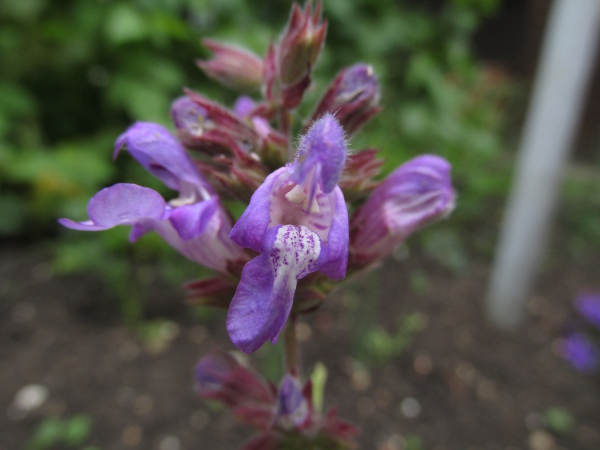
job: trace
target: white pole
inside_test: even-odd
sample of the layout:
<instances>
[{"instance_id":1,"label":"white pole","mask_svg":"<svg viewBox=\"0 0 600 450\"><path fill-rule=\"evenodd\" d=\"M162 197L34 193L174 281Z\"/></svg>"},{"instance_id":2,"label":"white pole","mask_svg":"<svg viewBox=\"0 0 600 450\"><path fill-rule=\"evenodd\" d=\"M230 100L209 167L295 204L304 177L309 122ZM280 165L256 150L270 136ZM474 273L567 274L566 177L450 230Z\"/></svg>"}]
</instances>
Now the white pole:
<instances>
[{"instance_id":1,"label":"white pole","mask_svg":"<svg viewBox=\"0 0 600 450\"><path fill-rule=\"evenodd\" d=\"M515 178L501 230L500 241L487 295L487 316L495 324L504 328L514 328L520 324L524 315L523 305L536 271L545 241L549 221L553 212L562 173L580 114L583 96L590 77L597 45L600 20L600 0L555 0L552 6L532 95L519 149Z\"/></svg>"}]
</instances>

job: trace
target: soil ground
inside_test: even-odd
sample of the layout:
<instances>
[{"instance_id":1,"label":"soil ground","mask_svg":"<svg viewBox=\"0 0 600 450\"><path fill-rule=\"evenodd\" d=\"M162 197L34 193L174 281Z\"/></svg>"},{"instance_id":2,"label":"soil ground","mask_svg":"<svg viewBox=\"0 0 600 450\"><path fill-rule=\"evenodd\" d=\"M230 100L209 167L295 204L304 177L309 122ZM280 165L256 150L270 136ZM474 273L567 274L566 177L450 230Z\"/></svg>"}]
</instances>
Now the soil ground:
<instances>
[{"instance_id":1,"label":"soil ground","mask_svg":"<svg viewBox=\"0 0 600 450\"><path fill-rule=\"evenodd\" d=\"M573 313L570 304L574 295L584 288L600 290L597 272L600 257L567 262L554 250L528 302L526 323L515 332L500 332L484 320L482 301L489 264L471 260L468 271L457 276L427 256L416 254L404 261L391 261L372 276L337 292L317 314L306 318L300 328L306 372L318 361L324 361L329 371L324 405L338 405L341 416L357 424L363 431L358 440L361 448L383 450L410 448L411 436L419 436L425 449L488 450L517 450L600 449L600 386L597 380L576 373L555 353L556 344ZM199 320L181 303L181 291L167 286L157 286L150 300L150 315L168 319L166 344L163 349L149 348L121 323L109 301L110 295L99 281L89 276L54 277L49 255L40 253L35 246L1 246L0 264L0 450L21 450L44 418L85 414L94 421L85 443L103 450L132 449L182 450L193 449L237 449L253 432L235 423L227 412L204 402L194 394L193 369L200 357L214 347L231 348L224 327L224 313ZM425 325L405 352L375 364L364 364L355 358L357 335L369 320L393 331L399 316L418 311ZM38 383L48 388L48 399L38 408L25 414L15 408L15 395L22 387ZM549 409L559 407L571 414L575 425L565 434L557 433L545 419Z\"/></svg>"}]
</instances>

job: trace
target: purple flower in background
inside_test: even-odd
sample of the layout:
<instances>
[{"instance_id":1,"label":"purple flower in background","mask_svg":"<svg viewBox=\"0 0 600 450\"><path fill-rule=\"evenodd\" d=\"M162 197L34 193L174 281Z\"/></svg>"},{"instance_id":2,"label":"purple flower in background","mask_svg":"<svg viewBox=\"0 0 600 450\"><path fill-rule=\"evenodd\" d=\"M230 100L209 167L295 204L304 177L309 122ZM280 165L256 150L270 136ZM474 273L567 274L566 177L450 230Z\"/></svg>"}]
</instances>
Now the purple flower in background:
<instances>
[{"instance_id":1,"label":"purple flower in background","mask_svg":"<svg viewBox=\"0 0 600 450\"><path fill-rule=\"evenodd\" d=\"M600 294L580 294L575 301L575 306L579 314L583 317L590 323L596 327L600 329Z\"/></svg>"},{"instance_id":2,"label":"purple flower in background","mask_svg":"<svg viewBox=\"0 0 600 450\"><path fill-rule=\"evenodd\" d=\"M278 394L275 421L276 425L286 430L296 429L301 430L309 424L311 413L310 406L304 395L302 386L297 378L289 374L286 374L280 384Z\"/></svg>"},{"instance_id":3,"label":"purple flower in background","mask_svg":"<svg viewBox=\"0 0 600 450\"><path fill-rule=\"evenodd\" d=\"M451 184L450 172L451 166L445 159L432 155L423 155L409 161L398 168L374 191L366 202L354 215L351 220L351 248L353 255L353 262L360 266L373 262L388 255L413 232L425 225L450 213L454 207L455 193Z\"/></svg>"},{"instance_id":4,"label":"purple flower in background","mask_svg":"<svg viewBox=\"0 0 600 450\"><path fill-rule=\"evenodd\" d=\"M248 353L256 350L269 339L275 343L290 313L298 280L313 272L319 271L336 280L344 278L346 271L348 252L348 221L347 210L343 195L337 183L345 161L346 153L343 130L335 118L328 114L315 123L301 139L297 156L294 162L270 174L252 197L249 205L234 227L230 235L233 241L243 247L252 249L261 254L244 266L242 276L228 313L227 328L233 343L241 350Z\"/></svg>"},{"instance_id":5,"label":"purple flower in background","mask_svg":"<svg viewBox=\"0 0 600 450\"><path fill-rule=\"evenodd\" d=\"M168 187L179 192L179 197L167 202L154 190L133 184L122 183L103 189L91 198L87 208L89 220L78 222L68 219L59 219L60 223L69 228L87 231L101 231L121 225L133 226L129 240L134 241L150 231L155 231L174 248L191 260L218 271L226 273L231 265L245 260L245 253L228 236L232 223L211 188L204 180L179 142L162 126L152 123L137 122L115 141L115 158L124 146L143 167L158 178Z\"/></svg>"},{"instance_id":6,"label":"purple flower in background","mask_svg":"<svg viewBox=\"0 0 600 450\"><path fill-rule=\"evenodd\" d=\"M563 357L569 361L573 366L577 370L584 373L593 373L600 365L600 351L583 333L574 333L567 337L560 347L560 351Z\"/></svg>"}]
</instances>

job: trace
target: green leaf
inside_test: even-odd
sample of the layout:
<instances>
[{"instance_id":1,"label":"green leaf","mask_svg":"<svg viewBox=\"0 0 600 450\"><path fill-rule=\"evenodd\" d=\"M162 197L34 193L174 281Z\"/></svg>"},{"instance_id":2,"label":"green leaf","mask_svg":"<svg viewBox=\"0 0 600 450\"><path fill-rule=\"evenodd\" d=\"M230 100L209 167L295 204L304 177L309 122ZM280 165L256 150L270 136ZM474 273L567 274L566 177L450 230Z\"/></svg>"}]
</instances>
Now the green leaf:
<instances>
[{"instance_id":1,"label":"green leaf","mask_svg":"<svg viewBox=\"0 0 600 450\"><path fill-rule=\"evenodd\" d=\"M25 212L25 206L22 200L19 196L7 193L2 193L0 196L0 211L2 212L0 215L0 235L13 235L19 233L24 224L26 215Z\"/></svg>"},{"instance_id":2,"label":"green leaf","mask_svg":"<svg viewBox=\"0 0 600 450\"><path fill-rule=\"evenodd\" d=\"M328 375L327 369L323 363L317 362L312 373L310 378L312 383L312 399L315 411L320 414L323 410L324 396L324 391L326 382Z\"/></svg>"},{"instance_id":3,"label":"green leaf","mask_svg":"<svg viewBox=\"0 0 600 450\"><path fill-rule=\"evenodd\" d=\"M60 442L64 432L64 423L60 419L54 418L46 418L37 427L32 438L30 440L26 446L26 449L31 450L45 450L50 448Z\"/></svg>"},{"instance_id":4,"label":"green leaf","mask_svg":"<svg viewBox=\"0 0 600 450\"><path fill-rule=\"evenodd\" d=\"M80 414L68 419L65 424L64 435L64 442L72 446L79 445L83 443L88 437L91 431L92 425L92 420L88 415Z\"/></svg>"},{"instance_id":5,"label":"green leaf","mask_svg":"<svg viewBox=\"0 0 600 450\"><path fill-rule=\"evenodd\" d=\"M572 434L575 428L576 424L575 418L573 416L569 411L561 407L553 407L545 410L544 417L549 429L559 434L566 435Z\"/></svg>"},{"instance_id":6,"label":"green leaf","mask_svg":"<svg viewBox=\"0 0 600 450\"><path fill-rule=\"evenodd\" d=\"M105 33L107 40L114 45L119 45L130 42L142 40L151 34L151 30L142 14L131 6L126 4L116 4L110 11L106 22Z\"/></svg>"}]
</instances>

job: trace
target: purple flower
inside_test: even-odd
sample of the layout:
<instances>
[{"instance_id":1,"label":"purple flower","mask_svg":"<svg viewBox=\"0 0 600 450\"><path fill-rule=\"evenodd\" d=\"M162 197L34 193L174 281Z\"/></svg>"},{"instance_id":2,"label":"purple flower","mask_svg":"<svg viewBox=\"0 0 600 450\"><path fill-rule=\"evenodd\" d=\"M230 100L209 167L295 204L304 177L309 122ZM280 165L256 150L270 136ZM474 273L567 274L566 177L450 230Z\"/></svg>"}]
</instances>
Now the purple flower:
<instances>
[{"instance_id":1,"label":"purple flower","mask_svg":"<svg viewBox=\"0 0 600 450\"><path fill-rule=\"evenodd\" d=\"M353 257L353 262L360 266L368 264L386 256L412 233L423 226L450 213L454 209L455 193L451 184L450 172L451 166L445 159L432 155L422 155L411 160L399 167L374 191L366 202L353 216L351 222L351 250Z\"/></svg>"},{"instance_id":2,"label":"purple flower","mask_svg":"<svg viewBox=\"0 0 600 450\"><path fill-rule=\"evenodd\" d=\"M239 285L231 303L227 320L227 329L234 344L241 350L248 353L256 350L269 339L276 341L290 313L298 280L313 272L319 271L336 280L345 277L348 254L348 219L346 206L343 195L337 183L345 161L346 153L343 130L334 117L328 114L315 123L301 139L295 161L269 175L252 197L249 205L234 227L230 235L233 241L261 254L245 265Z\"/></svg>"},{"instance_id":3,"label":"purple flower","mask_svg":"<svg viewBox=\"0 0 600 450\"><path fill-rule=\"evenodd\" d=\"M275 420L275 424L279 427L285 430L290 430L294 429L301 430L308 425L312 412L309 403L305 397L299 380L290 374L286 374L282 380L279 387Z\"/></svg>"},{"instance_id":4,"label":"purple flower","mask_svg":"<svg viewBox=\"0 0 600 450\"><path fill-rule=\"evenodd\" d=\"M580 315L582 316L589 322L596 327L600 329L600 294L580 294L575 301L575 306Z\"/></svg>"},{"instance_id":5,"label":"purple flower","mask_svg":"<svg viewBox=\"0 0 600 450\"><path fill-rule=\"evenodd\" d=\"M600 352L596 346L584 335L580 333L573 333L563 342L560 348L562 356L570 362L577 371L584 373L591 373L598 369L600 365Z\"/></svg>"},{"instance_id":6,"label":"purple flower","mask_svg":"<svg viewBox=\"0 0 600 450\"><path fill-rule=\"evenodd\" d=\"M115 157L124 145L131 155L147 170L158 178L168 187L179 192L179 197L167 202L154 190L133 184L122 183L103 189L91 198L87 208L89 220L78 222L68 219L60 219L59 223L69 228L87 231L101 231L120 225L132 226L130 242L151 231L156 231L169 244L189 259L218 271L226 273L231 265L245 259L244 251L230 239L231 222L211 188L204 180L179 142L163 127L157 124L138 122L131 127L115 141Z\"/></svg>"}]
</instances>

